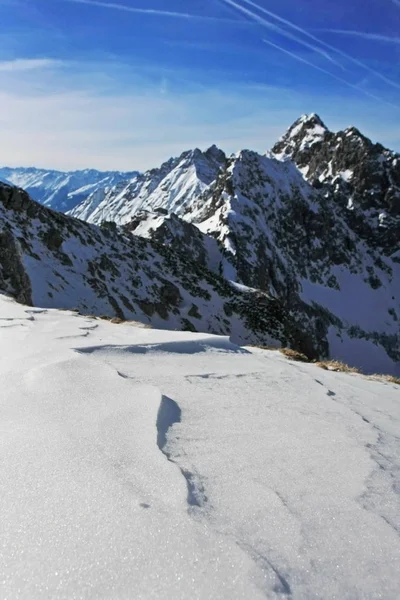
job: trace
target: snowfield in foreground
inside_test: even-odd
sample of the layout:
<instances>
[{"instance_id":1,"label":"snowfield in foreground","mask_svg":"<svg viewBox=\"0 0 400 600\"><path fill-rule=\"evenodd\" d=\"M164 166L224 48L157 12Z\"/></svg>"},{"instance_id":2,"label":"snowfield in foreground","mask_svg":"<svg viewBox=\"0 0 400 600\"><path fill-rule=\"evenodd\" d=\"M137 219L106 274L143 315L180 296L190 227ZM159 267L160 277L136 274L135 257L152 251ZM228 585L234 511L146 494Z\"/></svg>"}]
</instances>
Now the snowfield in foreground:
<instances>
[{"instance_id":1,"label":"snowfield in foreground","mask_svg":"<svg viewBox=\"0 0 400 600\"><path fill-rule=\"evenodd\" d=\"M371 381L356 375L326 372L312 365L289 362L279 353L234 346L227 338L190 333L150 330L131 324L117 325L68 312L28 308L0 295L0 360L1 496L0 597L11 599L155 598L194 599L242 598L347 599L398 599L400 586L400 393L396 385Z\"/></svg>"}]
</instances>

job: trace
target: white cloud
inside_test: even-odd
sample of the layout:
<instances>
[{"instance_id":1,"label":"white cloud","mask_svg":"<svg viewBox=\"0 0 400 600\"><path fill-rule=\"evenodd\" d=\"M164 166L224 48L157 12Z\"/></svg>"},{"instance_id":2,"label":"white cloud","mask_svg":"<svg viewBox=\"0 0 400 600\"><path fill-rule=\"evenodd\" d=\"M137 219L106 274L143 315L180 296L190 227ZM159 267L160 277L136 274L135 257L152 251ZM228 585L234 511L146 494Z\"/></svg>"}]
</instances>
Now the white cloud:
<instances>
[{"instance_id":1,"label":"white cloud","mask_svg":"<svg viewBox=\"0 0 400 600\"><path fill-rule=\"evenodd\" d=\"M204 148L215 142L229 153L245 147L263 152L269 148L291 123L303 112L318 112L334 129L354 124L362 129L365 123L377 122L380 130L390 130L391 114L388 108L383 119L372 104L363 100L347 103L339 96L328 95L317 97L314 92L308 96L288 89L269 86L254 86L244 83L234 86L223 80L220 84L202 86L187 80L170 79L167 72L144 74L136 68L113 64L62 63L62 68L26 71L23 78L16 69L3 73L0 91L0 165L21 166L39 166L64 169L92 167L103 169L144 169L156 166L173 155L180 154L183 150L197 146ZM378 139L384 143L385 139L379 134Z\"/></svg>"},{"instance_id":2,"label":"white cloud","mask_svg":"<svg viewBox=\"0 0 400 600\"><path fill-rule=\"evenodd\" d=\"M56 60L45 58L40 59L17 59L5 61L0 61L0 72L17 72L26 71L37 70L60 66L61 62Z\"/></svg>"}]
</instances>

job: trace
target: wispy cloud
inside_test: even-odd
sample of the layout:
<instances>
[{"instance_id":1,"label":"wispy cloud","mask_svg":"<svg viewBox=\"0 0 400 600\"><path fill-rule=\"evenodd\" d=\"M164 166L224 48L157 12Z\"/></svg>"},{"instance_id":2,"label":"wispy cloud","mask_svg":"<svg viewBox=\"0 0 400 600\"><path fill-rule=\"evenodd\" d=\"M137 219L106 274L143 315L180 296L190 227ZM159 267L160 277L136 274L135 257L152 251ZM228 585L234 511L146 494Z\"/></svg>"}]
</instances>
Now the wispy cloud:
<instances>
[{"instance_id":1,"label":"wispy cloud","mask_svg":"<svg viewBox=\"0 0 400 600\"><path fill-rule=\"evenodd\" d=\"M329 32L334 34L345 35L363 38L364 39L374 40L384 42L395 44L400 44L400 37L387 36L385 35L375 33L352 30L328 29L319 29L319 31ZM400 0L399 1L399 7L400 5Z\"/></svg>"},{"instance_id":2,"label":"wispy cloud","mask_svg":"<svg viewBox=\"0 0 400 600\"><path fill-rule=\"evenodd\" d=\"M296 54L280 46L275 44L269 40L263 39L263 42L280 51L305 64L321 72L326 74L340 82L375 100L388 105L392 107L400 109L400 105L394 104L380 97L375 95L352 83L311 62Z\"/></svg>"},{"instance_id":3,"label":"wispy cloud","mask_svg":"<svg viewBox=\"0 0 400 600\"><path fill-rule=\"evenodd\" d=\"M21 74L15 71L2 73L0 93L0 127L2 142L0 146L0 164L45 166L63 169L84 168L90 166L105 169L144 169L156 166L171 156L196 146L206 148L215 142L230 151L235 151L243 147L252 147L263 152L302 111L295 106L299 96L294 93L276 108L282 89L265 86L257 90L250 85L238 86L225 83L222 90L217 86L204 85L182 78L179 85L169 85L168 79L160 74L159 79L123 64L79 62L49 73L45 70ZM113 85L105 88L99 72L111 77Z\"/></svg>"},{"instance_id":4,"label":"wispy cloud","mask_svg":"<svg viewBox=\"0 0 400 600\"><path fill-rule=\"evenodd\" d=\"M341 90L327 94L314 89L307 92L285 87L228 82L220 78L212 83L201 80L195 74L177 69L167 72L148 73L147 67L109 61L96 63L82 61L62 63L62 68L25 71L22 77L19 71L2 72L1 76L0 99L0 164L31 165L64 169L84 168L91 166L103 169L141 170L156 166L171 156L196 146L206 148L214 142L229 153L245 147L264 152L302 112L319 112L334 129L354 124L371 136L388 145L400 144L399 132L393 126L394 112L389 109L379 112L361 97L349 103Z\"/></svg>"},{"instance_id":5,"label":"wispy cloud","mask_svg":"<svg viewBox=\"0 0 400 600\"><path fill-rule=\"evenodd\" d=\"M216 21L228 23L235 23L235 19L225 19L211 16L197 15L190 13L179 12L163 10L164 9L150 9L140 8L118 3L110 2L103 2L99 0L62 0L62 1L71 3L88 5L90 6L121 11L151 16L159 16L189 20L210 21Z\"/></svg>"},{"instance_id":6,"label":"wispy cloud","mask_svg":"<svg viewBox=\"0 0 400 600\"><path fill-rule=\"evenodd\" d=\"M242 0L242 1L263 13L277 20L282 23L284 23L289 27L303 33L308 38L313 40L325 48L341 56L350 62L367 71L387 84L395 88L400 89L400 84L397 82L392 80L373 68L345 52L318 38L304 29L300 28L291 21L287 20L257 4L251 0ZM395 2L400 6L400 0L392 0ZM221 0L225 3L232 0Z\"/></svg>"},{"instance_id":7,"label":"wispy cloud","mask_svg":"<svg viewBox=\"0 0 400 600\"><path fill-rule=\"evenodd\" d=\"M392 1L396 6L400 7L400 0L392 0Z\"/></svg>"},{"instance_id":8,"label":"wispy cloud","mask_svg":"<svg viewBox=\"0 0 400 600\"><path fill-rule=\"evenodd\" d=\"M0 61L0 72L11 72L30 71L34 70L43 69L60 66L61 62L52 59L45 58L41 59L17 59L6 61Z\"/></svg>"},{"instance_id":9,"label":"wispy cloud","mask_svg":"<svg viewBox=\"0 0 400 600\"><path fill-rule=\"evenodd\" d=\"M260 24L269 29L310 49L338 67L344 69L343 65L333 58L330 54L318 47L304 40L262 17L233 0L222 0L222 1L238 10ZM262 12L273 15L272 13L253 3L246 0L242 0L257 8ZM304 30L294 26L291 28L295 29L304 34ZM278 20L287 25L289 22L278 17ZM312 39L312 34L307 36Z\"/></svg>"}]
</instances>

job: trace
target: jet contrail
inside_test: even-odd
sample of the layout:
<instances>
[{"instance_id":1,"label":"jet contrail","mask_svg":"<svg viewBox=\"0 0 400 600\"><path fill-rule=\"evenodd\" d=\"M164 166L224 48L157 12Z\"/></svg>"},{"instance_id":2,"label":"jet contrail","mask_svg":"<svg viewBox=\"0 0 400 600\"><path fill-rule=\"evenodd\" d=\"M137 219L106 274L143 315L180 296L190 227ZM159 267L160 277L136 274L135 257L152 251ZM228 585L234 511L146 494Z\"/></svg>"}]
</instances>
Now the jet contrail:
<instances>
[{"instance_id":1,"label":"jet contrail","mask_svg":"<svg viewBox=\"0 0 400 600\"><path fill-rule=\"evenodd\" d=\"M289 27L294 29L302 33L307 37L317 42L324 47L338 54L347 60L366 70L375 76L379 78L389 85L398 89L400 89L400 84L388 78L384 75L355 58L333 46L321 40L307 31L299 27L290 21L281 17L250 0L241 0L245 3L260 11L262 13L274 18L278 21L285 24ZM396 4L400 7L400 0L391 0ZM222 0L223 2L232 4L232 0ZM253 13L253 18L258 16Z\"/></svg>"},{"instance_id":2,"label":"jet contrail","mask_svg":"<svg viewBox=\"0 0 400 600\"><path fill-rule=\"evenodd\" d=\"M293 40L319 54L329 61L343 70L346 70L341 63L336 60L327 52L305 41L284 29L260 16L239 4L233 0L221 0L244 14L245 14L262 25L277 32L285 37ZM296 26L293 26L293 28L304 34L304 31ZM289 24L284 20L279 18L278 20L286 24ZM260 11L265 12L270 12L259 7ZM314 38L310 33L309 37Z\"/></svg>"},{"instance_id":3,"label":"jet contrail","mask_svg":"<svg viewBox=\"0 0 400 600\"><path fill-rule=\"evenodd\" d=\"M400 106L392 103L365 90L357 86L321 67L320 67L298 55L283 48L282 47L271 42L269 40L263 39L262 41L267 44L282 52L303 63L315 69L332 77L342 83L380 102L382 102L390 106L400 109Z\"/></svg>"},{"instance_id":4,"label":"jet contrail","mask_svg":"<svg viewBox=\"0 0 400 600\"><path fill-rule=\"evenodd\" d=\"M61 1L72 3L82 4L97 7L122 11L145 15L158 16L186 19L187 20L213 21L235 23L239 23L239 21L218 18L216 17L196 15L193 14L170 11L155 9L149 9L133 7L118 3L112 2L104 2L100 0L63 0Z\"/></svg>"},{"instance_id":5,"label":"jet contrail","mask_svg":"<svg viewBox=\"0 0 400 600\"><path fill-rule=\"evenodd\" d=\"M317 31L322 31L335 34L352 36L359 37L364 39L368 39L385 42L389 43L400 44L400 37L393 37L375 33L352 30L328 29L320 29Z\"/></svg>"}]
</instances>

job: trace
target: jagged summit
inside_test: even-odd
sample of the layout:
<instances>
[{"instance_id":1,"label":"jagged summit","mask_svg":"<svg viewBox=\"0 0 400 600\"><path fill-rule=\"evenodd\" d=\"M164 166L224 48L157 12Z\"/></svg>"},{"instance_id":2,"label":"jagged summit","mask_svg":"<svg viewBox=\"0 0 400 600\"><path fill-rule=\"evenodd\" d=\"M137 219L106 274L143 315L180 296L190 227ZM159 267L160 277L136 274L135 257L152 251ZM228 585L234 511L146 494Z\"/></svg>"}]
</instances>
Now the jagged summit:
<instances>
[{"instance_id":1,"label":"jagged summit","mask_svg":"<svg viewBox=\"0 0 400 600\"><path fill-rule=\"evenodd\" d=\"M301 124L304 127L310 128L311 127L321 127L327 131L329 130L319 115L315 113L311 113L309 114L303 114L293 125L290 129Z\"/></svg>"},{"instance_id":2,"label":"jagged summit","mask_svg":"<svg viewBox=\"0 0 400 600\"><path fill-rule=\"evenodd\" d=\"M197 148L183 152L179 157L172 158L162 164L160 168L152 169L136 177L125 185L119 185L103 191L100 195L96 192L90 196L85 201L68 213L72 216L98 224L105 220L115 221L120 224L128 223L137 212L144 209L151 210L161 208L179 215L185 212L188 205L203 192L208 186L214 182L220 169L226 163L226 157L222 150L212 145L205 152Z\"/></svg>"},{"instance_id":3,"label":"jagged summit","mask_svg":"<svg viewBox=\"0 0 400 600\"><path fill-rule=\"evenodd\" d=\"M218 164L222 164L226 159L226 156L224 152L214 144L214 145L210 146L204 153L210 160L215 160Z\"/></svg>"},{"instance_id":4,"label":"jagged summit","mask_svg":"<svg viewBox=\"0 0 400 600\"><path fill-rule=\"evenodd\" d=\"M291 126L274 147L272 151L278 158L282 159L291 158L293 154L301 150L305 150L322 140L329 131L320 117L317 114L303 115Z\"/></svg>"},{"instance_id":5,"label":"jagged summit","mask_svg":"<svg viewBox=\"0 0 400 600\"><path fill-rule=\"evenodd\" d=\"M329 131L317 115L302 116L288 131L273 148L272 152L278 159L294 162L305 178L316 188L324 188L324 193L342 208L342 215L368 243L383 249L385 253L390 253L400 244L400 225L398 217L400 213L400 155L373 142L353 126L337 132Z\"/></svg>"},{"instance_id":6,"label":"jagged summit","mask_svg":"<svg viewBox=\"0 0 400 600\"><path fill-rule=\"evenodd\" d=\"M331 132L317 114L302 115L277 143L269 155L263 156L251 150L242 150L228 158L216 145L204 150L195 148L167 161L159 167L108 188L99 188L69 214L96 224L112 221L125 229L125 237L145 238L168 250L170 256L191 257L194 264L242 288L257 290L276 300L283 313L292 316L291 329L282 335L295 335L308 355L314 357L327 354L369 370L398 372L400 360L398 280L400 276L400 156L372 142L353 126L338 132ZM257 311L246 315L253 331L258 319Z\"/></svg>"}]
</instances>

